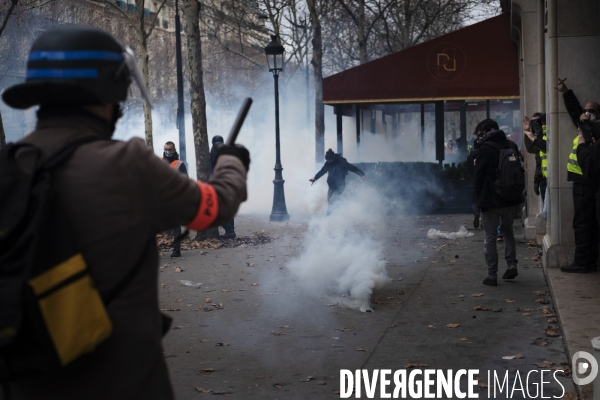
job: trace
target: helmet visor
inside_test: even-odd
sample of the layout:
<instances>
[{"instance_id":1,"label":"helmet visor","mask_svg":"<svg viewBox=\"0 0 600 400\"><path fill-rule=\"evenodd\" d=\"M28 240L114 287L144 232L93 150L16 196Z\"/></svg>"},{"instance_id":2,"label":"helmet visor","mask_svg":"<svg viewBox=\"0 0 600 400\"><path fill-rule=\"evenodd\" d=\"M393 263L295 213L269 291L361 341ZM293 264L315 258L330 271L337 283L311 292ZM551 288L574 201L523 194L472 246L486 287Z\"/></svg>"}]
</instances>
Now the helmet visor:
<instances>
[{"instance_id":1,"label":"helmet visor","mask_svg":"<svg viewBox=\"0 0 600 400\"><path fill-rule=\"evenodd\" d=\"M125 49L122 54L123 54L124 61L130 72L133 81L138 88L140 92L142 99L151 109L153 106L149 96L144 80L139 69L138 68L134 52L128 47L125 47Z\"/></svg>"}]
</instances>

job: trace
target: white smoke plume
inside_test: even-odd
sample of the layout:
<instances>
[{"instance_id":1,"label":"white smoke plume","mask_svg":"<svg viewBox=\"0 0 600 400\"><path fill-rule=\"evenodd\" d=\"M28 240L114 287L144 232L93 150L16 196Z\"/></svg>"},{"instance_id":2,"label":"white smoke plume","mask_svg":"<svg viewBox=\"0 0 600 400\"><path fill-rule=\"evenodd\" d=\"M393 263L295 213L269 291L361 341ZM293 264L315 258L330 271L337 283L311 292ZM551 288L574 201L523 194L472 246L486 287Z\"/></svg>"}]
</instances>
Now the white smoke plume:
<instances>
[{"instance_id":1,"label":"white smoke plume","mask_svg":"<svg viewBox=\"0 0 600 400\"><path fill-rule=\"evenodd\" d=\"M316 295L326 295L331 301L346 307L370 311L370 297L374 289L381 287L388 281L383 255L382 240L377 240L375 229L384 226L385 209L383 200L376 190L364 182L348 182L347 189L335 205L330 215L323 215L326 207L322 207L326 188L325 182L317 181L320 185L313 187L314 192L306 196L310 209L315 212L310 221L302 245L303 252L286 264L289 270L308 291Z\"/></svg>"}]
</instances>

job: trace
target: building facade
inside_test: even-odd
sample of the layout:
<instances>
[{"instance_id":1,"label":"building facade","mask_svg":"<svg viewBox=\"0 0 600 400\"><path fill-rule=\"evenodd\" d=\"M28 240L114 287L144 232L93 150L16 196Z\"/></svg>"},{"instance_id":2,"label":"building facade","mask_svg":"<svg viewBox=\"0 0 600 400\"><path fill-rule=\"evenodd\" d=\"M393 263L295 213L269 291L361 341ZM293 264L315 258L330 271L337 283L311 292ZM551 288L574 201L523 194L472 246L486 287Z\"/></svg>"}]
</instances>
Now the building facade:
<instances>
[{"instance_id":1,"label":"building facade","mask_svg":"<svg viewBox=\"0 0 600 400\"><path fill-rule=\"evenodd\" d=\"M521 106L522 114L530 116L535 112L547 113L548 173L548 190L546 198L546 218L543 211L544 207L539 196L533 195L533 172L535 168L534 154L526 154L528 193L525 222L527 239L537 239L543 246L543 263L545 267L560 267L572 262L574 249L572 183L567 181L567 163L577 132L564 105L562 94L556 89L558 77L568 79L566 83L574 92L582 105L589 101L600 101L600 82L597 71L600 60L600 2L596 0L512 0L512 37L519 44Z\"/></svg>"}]
</instances>

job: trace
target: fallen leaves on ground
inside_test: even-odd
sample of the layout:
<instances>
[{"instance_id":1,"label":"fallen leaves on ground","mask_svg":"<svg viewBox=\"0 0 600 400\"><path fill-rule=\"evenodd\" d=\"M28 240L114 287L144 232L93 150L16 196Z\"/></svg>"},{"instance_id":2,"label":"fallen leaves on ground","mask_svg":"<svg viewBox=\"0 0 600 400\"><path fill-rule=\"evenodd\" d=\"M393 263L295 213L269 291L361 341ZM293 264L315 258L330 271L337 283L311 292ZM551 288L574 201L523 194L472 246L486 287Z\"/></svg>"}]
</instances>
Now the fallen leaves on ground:
<instances>
[{"instance_id":1,"label":"fallen leaves on ground","mask_svg":"<svg viewBox=\"0 0 600 400\"><path fill-rule=\"evenodd\" d=\"M488 384L483 382L479 382L477 385L478 387L483 388L488 388L489 386Z\"/></svg>"},{"instance_id":2,"label":"fallen leaves on ground","mask_svg":"<svg viewBox=\"0 0 600 400\"><path fill-rule=\"evenodd\" d=\"M431 329L435 329L435 326L433 325L428 325L428 327L426 328Z\"/></svg>"},{"instance_id":3,"label":"fallen leaves on ground","mask_svg":"<svg viewBox=\"0 0 600 400\"><path fill-rule=\"evenodd\" d=\"M183 271L185 271L179 267L176 267L174 271L177 273L179 273Z\"/></svg>"},{"instance_id":4,"label":"fallen leaves on ground","mask_svg":"<svg viewBox=\"0 0 600 400\"><path fill-rule=\"evenodd\" d=\"M542 333L550 337L556 337L560 336L559 329L557 326L548 326L548 327L546 330L542 331Z\"/></svg>"},{"instance_id":5,"label":"fallen leaves on ground","mask_svg":"<svg viewBox=\"0 0 600 400\"><path fill-rule=\"evenodd\" d=\"M460 326L460 324L457 324L452 323L445 325L450 328L456 328Z\"/></svg>"},{"instance_id":6,"label":"fallen leaves on ground","mask_svg":"<svg viewBox=\"0 0 600 400\"><path fill-rule=\"evenodd\" d=\"M197 392L204 393L212 393L212 389L205 388L199 387L196 386L195 389Z\"/></svg>"},{"instance_id":7,"label":"fallen leaves on ground","mask_svg":"<svg viewBox=\"0 0 600 400\"><path fill-rule=\"evenodd\" d=\"M326 382L324 381L317 381L317 383L315 384L320 385L326 385Z\"/></svg>"},{"instance_id":8,"label":"fallen leaves on ground","mask_svg":"<svg viewBox=\"0 0 600 400\"><path fill-rule=\"evenodd\" d=\"M280 336L287 335L287 333L279 331L273 331L275 330L271 331L271 335L272 334L275 336Z\"/></svg>"},{"instance_id":9,"label":"fallen leaves on ground","mask_svg":"<svg viewBox=\"0 0 600 400\"><path fill-rule=\"evenodd\" d=\"M181 241L181 250L206 249L232 248L243 247L259 246L267 243L271 243L272 239L264 232L256 232L249 236L237 237L234 239L218 239L214 238L201 241L197 241L192 238L186 238ZM156 239L159 250L164 251L170 250L173 246L173 237L165 233L158 234Z\"/></svg>"},{"instance_id":10,"label":"fallen leaves on ground","mask_svg":"<svg viewBox=\"0 0 600 400\"><path fill-rule=\"evenodd\" d=\"M550 361L542 361L544 362L536 363L536 365L540 368L550 368L554 363Z\"/></svg>"},{"instance_id":11,"label":"fallen leaves on ground","mask_svg":"<svg viewBox=\"0 0 600 400\"><path fill-rule=\"evenodd\" d=\"M485 294L481 293L474 293L476 294L472 294L471 297L481 297Z\"/></svg>"},{"instance_id":12,"label":"fallen leaves on ground","mask_svg":"<svg viewBox=\"0 0 600 400\"><path fill-rule=\"evenodd\" d=\"M543 296L550 295L550 293L551 292L542 290L538 290L533 292L532 293L539 296Z\"/></svg>"},{"instance_id":13,"label":"fallen leaves on ground","mask_svg":"<svg viewBox=\"0 0 600 400\"><path fill-rule=\"evenodd\" d=\"M426 367L429 365L425 363L408 363L403 366L404 369L417 368Z\"/></svg>"},{"instance_id":14,"label":"fallen leaves on ground","mask_svg":"<svg viewBox=\"0 0 600 400\"><path fill-rule=\"evenodd\" d=\"M465 298L465 295L462 295L462 294L457 297L459 298Z\"/></svg>"},{"instance_id":15,"label":"fallen leaves on ground","mask_svg":"<svg viewBox=\"0 0 600 400\"><path fill-rule=\"evenodd\" d=\"M228 289L225 289L221 290L221 292L229 292L229 290Z\"/></svg>"},{"instance_id":16,"label":"fallen leaves on ground","mask_svg":"<svg viewBox=\"0 0 600 400\"><path fill-rule=\"evenodd\" d=\"M473 308L473 310L480 311L490 311L495 313L500 312L502 312L502 309L490 308L488 308L480 306L477 306Z\"/></svg>"},{"instance_id":17,"label":"fallen leaves on ground","mask_svg":"<svg viewBox=\"0 0 600 400\"><path fill-rule=\"evenodd\" d=\"M259 285L258 283L252 283L251 286L255 286L255 287Z\"/></svg>"},{"instance_id":18,"label":"fallen leaves on ground","mask_svg":"<svg viewBox=\"0 0 600 400\"><path fill-rule=\"evenodd\" d=\"M468 339L466 338L461 338L460 341L468 341Z\"/></svg>"},{"instance_id":19,"label":"fallen leaves on ground","mask_svg":"<svg viewBox=\"0 0 600 400\"><path fill-rule=\"evenodd\" d=\"M259 376L255 379L269 379L273 377L270 375L262 375L260 376Z\"/></svg>"},{"instance_id":20,"label":"fallen leaves on ground","mask_svg":"<svg viewBox=\"0 0 600 400\"><path fill-rule=\"evenodd\" d=\"M550 302L544 298L537 298L535 301L535 303L543 304L547 304Z\"/></svg>"},{"instance_id":21,"label":"fallen leaves on ground","mask_svg":"<svg viewBox=\"0 0 600 400\"><path fill-rule=\"evenodd\" d=\"M578 394L575 392L571 392L573 393L568 393L563 396L562 400L578 400L579 398Z\"/></svg>"},{"instance_id":22,"label":"fallen leaves on ground","mask_svg":"<svg viewBox=\"0 0 600 400\"><path fill-rule=\"evenodd\" d=\"M203 375L208 375L212 373L213 372L215 372L214 368L204 368L206 369L202 369L196 374Z\"/></svg>"},{"instance_id":23,"label":"fallen leaves on ground","mask_svg":"<svg viewBox=\"0 0 600 400\"><path fill-rule=\"evenodd\" d=\"M536 338L531 344L533 345L544 346L548 345L548 342L545 340L541 338Z\"/></svg>"},{"instance_id":24,"label":"fallen leaves on ground","mask_svg":"<svg viewBox=\"0 0 600 400\"><path fill-rule=\"evenodd\" d=\"M368 349L360 348L362 347L358 347L353 350L358 351L368 352Z\"/></svg>"},{"instance_id":25,"label":"fallen leaves on ground","mask_svg":"<svg viewBox=\"0 0 600 400\"><path fill-rule=\"evenodd\" d=\"M309 376L305 378L298 380L301 382L308 382L315 379L315 377L313 376Z\"/></svg>"},{"instance_id":26,"label":"fallen leaves on ground","mask_svg":"<svg viewBox=\"0 0 600 400\"><path fill-rule=\"evenodd\" d=\"M255 265L255 264L251 262L248 262L246 263L248 267L254 267Z\"/></svg>"},{"instance_id":27,"label":"fallen leaves on ground","mask_svg":"<svg viewBox=\"0 0 600 400\"><path fill-rule=\"evenodd\" d=\"M207 297L205 300L205 303L210 303L211 302L211 298Z\"/></svg>"},{"instance_id":28,"label":"fallen leaves on ground","mask_svg":"<svg viewBox=\"0 0 600 400\"><path fill-rule=\"evenodd\" d=\"M335 330L339 330L343 332L348 332L353 331L356 329L352 327L344 327L346 328L337 329Z\"/></svg>"},{"instance_id":29,"label":"fallen leaves on ground","mask_svg":"<svg viewBox=\"0 0 600 400\"><path fill-rule=\"evenodd\" d=\"M510 299L505 299L503 300L507 303L512 303L516 302L516 300Z\"/></svg>"},{"instance_id":30,"label":"fallen leaves on ground","mask_svg":"<svg viewBox=\"0 0 600 400\"><path fill-rule=\"evenodd\" d=\"M273 385L271 385L277 389L279 389L285 386L290 385L292 384L290 383L273 383Z\"/></svg>"},{"instance_id":31,"label":"fallen leaves on ground","mask_svg":"<svg viewBox=\"0 0 600 400\"><path fill-rule=\"evenodd\" d=\"M225 347L229 346L229 342L219 342L214 346L221 347Z\"/></svg>"}]
</instances>

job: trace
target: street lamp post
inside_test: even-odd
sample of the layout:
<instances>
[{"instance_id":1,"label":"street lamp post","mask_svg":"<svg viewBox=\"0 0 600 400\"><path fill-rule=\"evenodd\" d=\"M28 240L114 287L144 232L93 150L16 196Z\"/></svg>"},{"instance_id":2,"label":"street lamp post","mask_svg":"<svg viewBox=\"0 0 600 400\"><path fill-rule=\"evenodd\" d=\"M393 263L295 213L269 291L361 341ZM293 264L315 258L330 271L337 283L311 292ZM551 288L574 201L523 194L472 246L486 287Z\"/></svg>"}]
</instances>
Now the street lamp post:
<instances>
[{"instance_id":1,"label":"street lamp post","mask_svg":"<svg viewBox=\"0 0 600 400\"><path fill-rule=\"evenodd\" d=\"M270 218L271 221L285 221L289 220L289 216L285 202L284 185L280 153L280 138L279 115L279 97L278 84L279 72L282 71L283 63L283 58L284 48L280 43L277 35L271 35L271 42L265 47L265 51L267 58L269 67L269 71L273 73L275 90L275 116L276 138L276 163L274 168L275 172L274 187L274 193L272 211Z\"/></svg>"}]
</instances>

